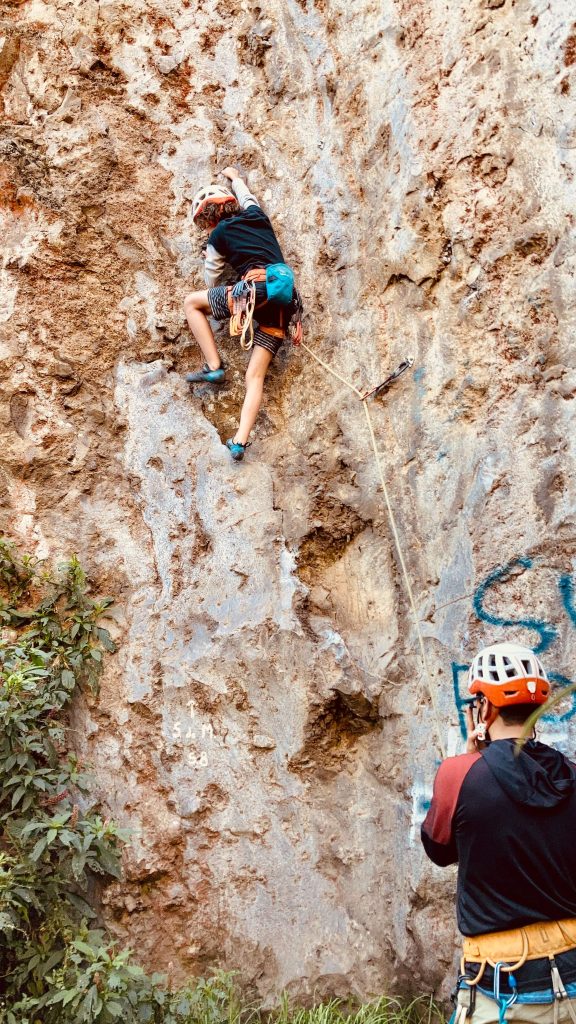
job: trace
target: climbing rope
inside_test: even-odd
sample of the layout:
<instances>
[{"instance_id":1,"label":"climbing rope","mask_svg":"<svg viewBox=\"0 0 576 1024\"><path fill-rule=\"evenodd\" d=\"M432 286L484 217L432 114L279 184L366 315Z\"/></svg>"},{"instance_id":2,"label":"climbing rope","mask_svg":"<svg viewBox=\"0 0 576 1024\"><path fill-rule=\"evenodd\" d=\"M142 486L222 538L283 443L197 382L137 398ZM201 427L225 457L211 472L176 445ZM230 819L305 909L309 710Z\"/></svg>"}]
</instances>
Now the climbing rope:
<instances>
[{"instance_id":1,"label":"climbing rope","mask_svg":"<svg viewBox=\"0 0 576 1024\"><path fill-rule=\"evenodd\" d=\"M426 682L436 726L439 749L442 757L446 757L442 736L441 724L437 705L436 694L429 667L411 583L406 564L393 510L390 502L372 421L367 403L365 399L369 395L364 395L351 383L316 355L308 345L301 340L301 345L320 366L355 393L362 402L364 409L373 450L378 470L388 516L394 539L416 629L419 647L426 678Z\"/></svg>"},{"instance_id":2,"label":"climbing rope","mask_svg":"<svg viewBox=\"0 0 576 1024\"><path fill-rule=\"evenodd\" d=\"M253 317L256 304L256 288L254 282L242 279L232 288L232 312L229 329L231 337L239 336L241 347L248 352L253 347L254 335Z\"/></svg>"}]
</instances>

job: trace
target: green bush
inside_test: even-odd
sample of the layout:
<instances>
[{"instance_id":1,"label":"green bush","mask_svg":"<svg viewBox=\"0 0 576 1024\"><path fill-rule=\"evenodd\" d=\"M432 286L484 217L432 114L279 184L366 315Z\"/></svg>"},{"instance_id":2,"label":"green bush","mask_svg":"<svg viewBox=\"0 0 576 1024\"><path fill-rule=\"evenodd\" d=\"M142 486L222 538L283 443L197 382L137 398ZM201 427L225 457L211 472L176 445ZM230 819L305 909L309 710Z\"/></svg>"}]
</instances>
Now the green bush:
<instances>
[{"instance_id":1,"label":"green bush","mask_svg":"<svg viewBox=\"0 0 576 1024\"><path fill-rule=\"evenodd\" d=\"M100 929L94 927L95 915L85 896L91 875L120 878L119 845L123 837L112 821L104 820L90 801L86 776L67 744L67 712L77 687L83 685L96 692L104 651L115 651L109 632L100 624L112 600L94 600L88 595L85 575L75 557L53 575L31 557L20 558L10 542L0 539L0 713L2 724L0 739L0 941L3 953L0 986L0 1022L8 1024L64 1024L68 1022L171 1021L165 1012L166 996L160 976L147 977L125 951L119 952Z\"/></svg>"}]
</instances>

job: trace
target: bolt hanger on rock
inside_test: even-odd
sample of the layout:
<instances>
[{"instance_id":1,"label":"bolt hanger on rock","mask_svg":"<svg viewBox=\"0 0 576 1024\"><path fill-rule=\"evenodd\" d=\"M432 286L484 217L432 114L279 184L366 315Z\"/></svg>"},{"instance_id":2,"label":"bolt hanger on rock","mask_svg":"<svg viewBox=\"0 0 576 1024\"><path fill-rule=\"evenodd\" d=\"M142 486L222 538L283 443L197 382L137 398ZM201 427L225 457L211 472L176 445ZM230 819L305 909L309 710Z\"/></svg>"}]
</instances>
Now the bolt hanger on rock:
<instances>
[{"instance_id":1,"label":"bolt hanger on rock","mask_svg":"<svg viewBox=\"0 0 576 1024\"><path fill-rule=\"evenodd\" d=\"M414 358L410 357L402 361L399 365L383 382L361 396L361 400L364 401L372 396L376 397L385 390L393 383L407 370L411 368L414 363Z\"/></svg>"}]
</instances>

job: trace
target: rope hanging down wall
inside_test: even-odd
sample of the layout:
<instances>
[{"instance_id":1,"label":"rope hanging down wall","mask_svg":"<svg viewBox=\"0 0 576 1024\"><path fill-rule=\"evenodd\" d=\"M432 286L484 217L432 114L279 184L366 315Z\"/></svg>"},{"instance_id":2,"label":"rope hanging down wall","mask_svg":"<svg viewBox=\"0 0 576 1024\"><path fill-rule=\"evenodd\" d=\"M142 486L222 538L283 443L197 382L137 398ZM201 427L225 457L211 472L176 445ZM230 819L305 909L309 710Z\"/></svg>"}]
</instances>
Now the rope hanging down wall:
<instances>
[{"instance_id":1,"label":"rope hanging down wall","mask_svg":"<svg viewBox=\"0 0 576 1024\"><path fill-rule=\"evenodd\" d=\"M427 659L418 613L416 607L411 583L406 564L393 510L391 504L378 449L372 420L366 399L397 378L412 362L406 361L381 385L364 395L350 382L318 357L302 340L300 344L321 367L351 390L362 403L366 418L368 429L380 480L387 512L415 625L432 711L435 721L439 749L442 757L446 757L437 705L435 686L432 679Z\"/></svg>"}]
</instances>

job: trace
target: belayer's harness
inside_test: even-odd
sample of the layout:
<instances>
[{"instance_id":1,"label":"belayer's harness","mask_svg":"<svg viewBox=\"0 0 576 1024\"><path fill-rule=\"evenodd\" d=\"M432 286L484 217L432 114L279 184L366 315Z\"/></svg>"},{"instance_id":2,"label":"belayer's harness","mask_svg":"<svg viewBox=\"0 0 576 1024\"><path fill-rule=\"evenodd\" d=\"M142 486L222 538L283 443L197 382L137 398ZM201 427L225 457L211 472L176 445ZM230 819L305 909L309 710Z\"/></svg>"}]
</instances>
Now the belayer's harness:
<instances>
[{"instance_id":1,"label":"belayer's harness","mask_svg":"<svg viewBox=\"0 0 576 1024\"><path fill-rule=\"evenodd\" d=\"M566 999L572 1022L576 1024L576 1014L561 978L555 956L576 948L576 919L565 919L555 922L541 922L510 930L464 938L460 970L454 996L467 988L470 1000L458 998L458 1003L450 1024L463 1024L467 1017L473 1015L476 998L475 993L488 965L493 968L493 997L499 1008L499 1024L504 1024L507 1010L519 999L516 979L513 973L521 968L527 961L548 958L550 965L552 988L554 996L554 1020L556 1024L558 1016L558 1003ZM501 976L503 972L507 973L511 992L507 995L501 992ZM473 978L466 974L466 964L476 964L479 968Z\"/></svg>"},{"instance_id":2,"label":"belayer's harness","mask_svg":"<svg viewBox=\"0 0 576 1024\"><path fill-rule=\"evenodd\" d=\"M279 306L280 327L260 325L259 330L276 338L283 338L288 334L295 344L300 344L302 337L302 300L294 285L294 275L292 269L285 264L274 264L266 267L256 267L249 270L229 291L228 300L231 314L230 323L230 336L235 337L239 336L241 347L246 350L251 350L254 340L253 318L255 310L272 301ZM256 304L256 283L266 283L266 299ZM286 313L290 308L292 312L288 324L285 323Z\"/></svg>"}]
</instances>

